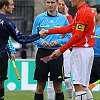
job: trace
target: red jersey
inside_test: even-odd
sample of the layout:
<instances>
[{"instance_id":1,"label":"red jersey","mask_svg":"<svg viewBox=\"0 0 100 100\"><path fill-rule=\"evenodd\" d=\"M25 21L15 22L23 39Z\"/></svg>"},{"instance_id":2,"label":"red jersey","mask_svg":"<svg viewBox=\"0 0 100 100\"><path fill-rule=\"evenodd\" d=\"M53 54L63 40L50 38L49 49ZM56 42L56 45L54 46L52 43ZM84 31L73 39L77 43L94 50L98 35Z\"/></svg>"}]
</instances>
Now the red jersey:
<instances>
[{"instance_id":1,"label":"red jersey","mask_svg":"<svg viewBox=\"0 0 100 100\"><path fill-rule=\"evenodd\" d=\"M69 24L73 23L72 22L72 16L69 14L67 14L65 15L68 20ZM66 37L64 36L66 35L62 34L62 38Z\"/></svg>"},{"instance_id":2,"label":"red jersey","mask_svg":"<svg viewBox=\"0 0 100 100\"><path fill-rule=\"evenodd\" d=\"M76 13L74 18L72 24L68 25L70 26L61 27L63 28L50 29L48 30L49 34L58 34L56 33L60 34L64 34L67 33L72 32L72 37L66 44L61 47L60 46L60 50L62 53L68 49L68 48L73 47L93 47L95 43L93 36L95 35L95 18L94 14L89 6L85 3L79 7L77 13Z\"/></svg>"},{"instance_id":3,"label":"red jersey","mask_svg":"<svg viewBox=\"0 0 100 100\"><path fill-rule=\"evenodd\" d=\"M72 16L70 14L66 14L66 17L71 25L72 22Z\"/></svg>"}]
</instances>

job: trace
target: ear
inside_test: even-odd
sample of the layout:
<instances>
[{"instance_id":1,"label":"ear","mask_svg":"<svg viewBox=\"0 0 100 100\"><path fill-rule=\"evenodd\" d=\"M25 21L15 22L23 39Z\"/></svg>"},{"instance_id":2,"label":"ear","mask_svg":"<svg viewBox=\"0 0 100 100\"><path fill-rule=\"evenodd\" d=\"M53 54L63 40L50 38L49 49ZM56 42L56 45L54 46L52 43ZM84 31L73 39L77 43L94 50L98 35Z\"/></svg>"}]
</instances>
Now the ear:
<instances>
[{"instance_id":1,"label":"ear","mask_svg":"<svg viewBox=\"0 0 100 100\"><path fill-rule=\"evenodd\" d=\"M6 11L7 7L6 4L5 6L4 4L3 9L5 9Z\"/></svg>"},{"instance_id":2,"label":"ear","mask_svg":"<svg viewBox=\"0 0 100 100\"><path fill-rule=\"evenodd\" d=\"M77 4L79 1L81 0L77 0Z\"/></svg>"},{"instance_id":3,"label":"ear","mask_svg":"<svg viewBox=\"0 0 100 100\"><path fill-rule=\"evenodd\" d=\"M98 13L99 18L100 17L100 13Z\"/></svg>"}]
</instances>

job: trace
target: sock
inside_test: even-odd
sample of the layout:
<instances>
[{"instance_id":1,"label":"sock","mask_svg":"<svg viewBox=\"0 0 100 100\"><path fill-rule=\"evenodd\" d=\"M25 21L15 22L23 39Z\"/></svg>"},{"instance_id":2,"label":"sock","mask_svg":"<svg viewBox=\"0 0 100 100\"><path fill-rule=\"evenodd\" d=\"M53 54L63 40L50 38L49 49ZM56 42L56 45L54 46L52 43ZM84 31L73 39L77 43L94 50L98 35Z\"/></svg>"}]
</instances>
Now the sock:
<instances>
[{"instance_id":1,"label":"sock","mask_svg":"<svg viewBox=\"0 0 100 100\"><path fill-rule=\"evenodd\" d=\"M55 96L54 89L50 88L48 88L47 92L48 96L48 100L54 100L54 94Z\"/></svg>"},{"instance_id":2,"label":"sock","mask_svg":"<svg viewBox=\"0 0 100 100\"><path fill-rule=\"evenodd\" d=\"M0 90L0 100L4 100L4 88L3 88L1 89Z\"/></svg>"},{"instance_id":3,"label":"sock","mask_svg":"<svg viewBox=\"0 0 100 100\"><path fill-rule=\"evenodd\" d=\"M67 89L68 98L70 98L67 100L73 100L73 89Z\"/></svg>"},{"instance_id":4,"label":"sock","mask_svg":"<svg viewBox=\"0 0 100 100\"><path fill-rule=\"evenodd\" d=\"M34 100L45 100L43 98L43 94L39 94L35 93Z\"/></svg>"},{"instance_id":5,"label":"sock","mask_svg":"<svg viewBox=\"0 0 100 100\"><path fill-rule=\"evenodd\" d=\"M55 94L53 85L53 81L50 81L48 78L48 87L47 88L48 100L54 100L54 96Z\"/></svg>"},{"instance_id":6,"label":"sock","mask_svg":"<svg viewBox=\"0 0 100 100\"><path fill-rule=\"evenodd\" d=\"M78 91L80 92L76 92L76 96L75 100L87 100L87 96L86 91Z\"/></svg>"},{"instance_id":7,"label":"sock","mask_svg":"<svg viewBox=\"0 0 100 100\"><path fill-rule=\"evenodd\" d=\"M65 81L66 91L68 95L69 100L73 100L73 86L71 82L70 83L70 78L69 78L65 79L64 83Z\"/></svg>"},{"instance_id":8,"label":"sock","mask_svg":"<svg viewBox=\"0 0 100 100\"><path fill-rule=\"evenodd\" d=\"M59 93L56 93L56 99L54 100L64 100L64 96L63 92Z\"/></svg>"},{"instance_id":9,"label":"sock","mask_svg":"<svg viewBox=\"0 0 100 100\"><path fill-rule=\"evenodd\" d=\"M87 100L93 100L93 96L91 92L88 88L85 88L85 90L87 94Z\"/></svg>"}]
</instances>

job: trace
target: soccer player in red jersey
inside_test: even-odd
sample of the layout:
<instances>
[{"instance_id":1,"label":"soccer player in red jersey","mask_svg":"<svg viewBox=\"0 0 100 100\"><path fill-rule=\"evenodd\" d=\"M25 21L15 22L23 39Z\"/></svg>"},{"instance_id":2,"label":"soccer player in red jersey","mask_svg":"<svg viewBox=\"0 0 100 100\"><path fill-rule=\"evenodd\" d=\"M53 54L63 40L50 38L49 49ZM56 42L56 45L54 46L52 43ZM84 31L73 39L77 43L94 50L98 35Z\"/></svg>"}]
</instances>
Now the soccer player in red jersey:
<instances>
[{"instance_id":1,"label":"soccer player in red jersey","mask_svg":"<svg viewBox=\"0 0 100 100\"><path fill-rule=\"evenodd\" d=\"M69 49L67 50L63 53L63 59L64 73L64 82L66 87L66 91L68 96L68 100L73 100L73 86L70 80L71 71L70 60L70 50ZM72 22L72 17L69 13L68 15L68 6L67 8L65 0L58 0L58 4L57 11L62 14L65 15L71 25ZM47 88L48 100L54 100L54 92L53 81L50 81L49 77L50 78L48 75L48 87ZM66 37L65 36L65 34L62 34L62 38Z\"/></svg>"},{"instance_id":2,"label":"soccer player in red jersey","mask_svg":"<svg viewBox=\"0 0 100 100\"><path fill-rule=\"evenodd\" d=\"M40 32L42 37L44 37L51 34L59 34L57 33L65 34L71 32L72 32L72 38L64 45L57 50L55 50L52 54L52 58L57 58L59 56L68 49L71 48L72 48L71 57L71 63L73 78L73 82L76 94L76 99L74 100L93 100L93 98L92 94L88 88L87 87L89 84L90 75L94 57L94 52L93 47L95 43L94 39L95 31L95 17L93 12L89 6L85 3L85 0L68 0L71 2L72 6L73 7L77 8L77 13L75 15L73 22L68 26L67 26L60 28L56 28L47 30L43 30Z\"/></svg>"}]
</instances>

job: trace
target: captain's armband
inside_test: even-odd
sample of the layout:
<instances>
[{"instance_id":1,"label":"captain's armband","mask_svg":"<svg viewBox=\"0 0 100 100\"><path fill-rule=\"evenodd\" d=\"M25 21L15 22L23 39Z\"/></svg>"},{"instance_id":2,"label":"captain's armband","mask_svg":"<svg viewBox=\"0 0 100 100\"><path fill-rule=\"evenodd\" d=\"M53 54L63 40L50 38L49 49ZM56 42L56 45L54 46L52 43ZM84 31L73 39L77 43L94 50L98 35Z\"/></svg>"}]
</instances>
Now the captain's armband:
<instances>
[{"instance_id":1,"label":"captain's armband","mask_svg":"<svg viewBox=\"0 0 100 100\"><path fill-rule=\"evenodd\" d=\"M85 25L81 24L77 24L76 29L77 30L82 31L83 32L85 28Z\"/></svg>"}]
</instances>

